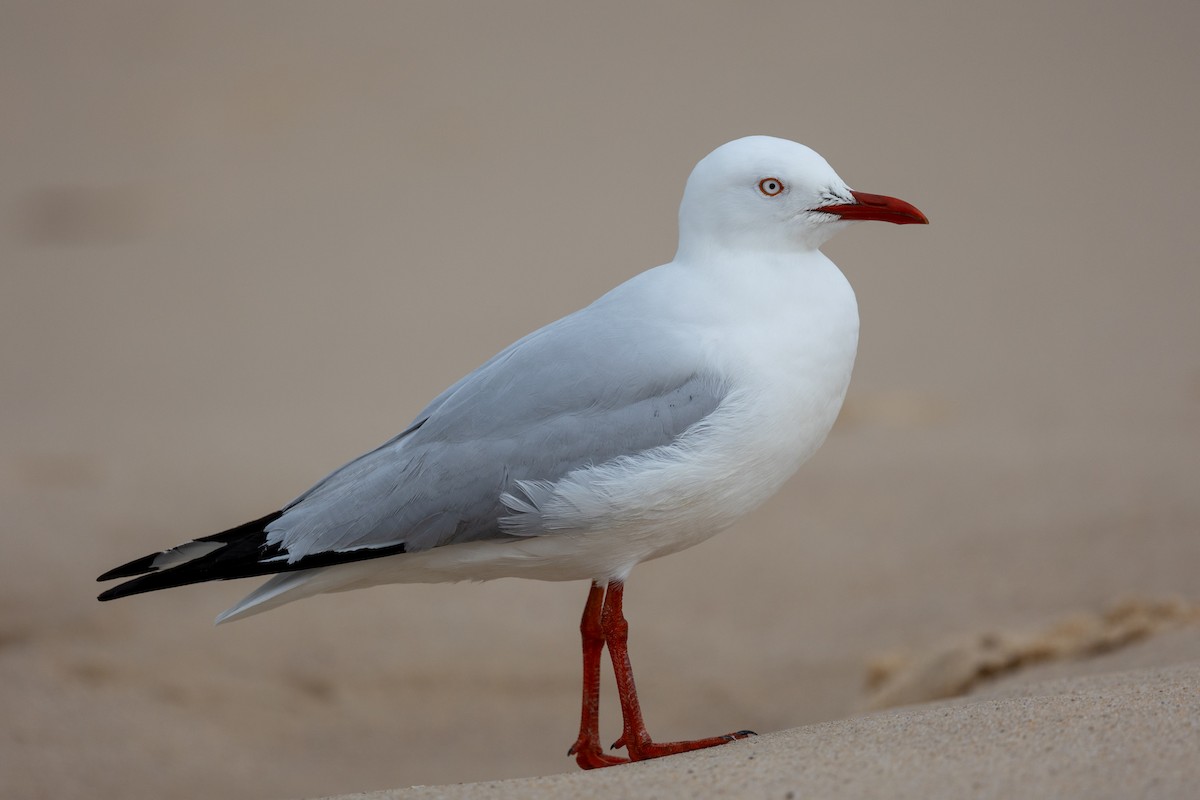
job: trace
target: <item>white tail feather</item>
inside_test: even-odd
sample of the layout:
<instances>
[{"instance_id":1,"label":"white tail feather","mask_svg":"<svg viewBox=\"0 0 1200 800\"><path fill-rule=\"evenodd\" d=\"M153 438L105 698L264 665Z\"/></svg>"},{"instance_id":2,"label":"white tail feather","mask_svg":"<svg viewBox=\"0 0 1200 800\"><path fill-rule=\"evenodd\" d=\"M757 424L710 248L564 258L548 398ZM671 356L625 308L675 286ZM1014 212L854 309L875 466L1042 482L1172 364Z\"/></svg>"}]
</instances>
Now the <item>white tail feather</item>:
<instances>
[{"instance_id":1,"label":"white tail feather","mask_svg":"<svg viewBox=\"0 0 1200 800\"><path fill-rule=\"evenodd\" d=\"M258 614L295 600L322 592L325 588L312 581L314 574L322 570L302 570L293 572L281 573L274 576L233 606L217 616L214 624L220 624ZM308 590L303 590L307 584Z\"/></svg>"}]
</instances>

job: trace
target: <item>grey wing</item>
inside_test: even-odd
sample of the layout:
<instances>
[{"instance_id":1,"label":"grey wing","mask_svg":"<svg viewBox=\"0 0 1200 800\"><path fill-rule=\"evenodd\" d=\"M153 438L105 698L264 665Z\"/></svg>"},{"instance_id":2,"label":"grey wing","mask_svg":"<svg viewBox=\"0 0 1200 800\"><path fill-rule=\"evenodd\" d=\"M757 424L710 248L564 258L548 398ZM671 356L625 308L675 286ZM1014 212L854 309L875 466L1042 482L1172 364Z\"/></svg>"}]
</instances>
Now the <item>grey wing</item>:
<instances>
[{"instance_id":1,"label":"grey wing","mask_svg":"<svg viewBox=\"0 0 1200 800\"><path fill-rule=\"evenodd\" d=\"M401 435L336 471L288 506L282 516L268 526L268 543L282 545L292 562L312 553L403 546L408 553L448 544L513 536L501 528L501 519L511 514L500 496L522 489L517 483L554 483L572 470L666 445L717 408L725 394L724 386L695 363L661 342L649 342L581 311L522 339L442 394Z\"/></svg>"}]
</instances>

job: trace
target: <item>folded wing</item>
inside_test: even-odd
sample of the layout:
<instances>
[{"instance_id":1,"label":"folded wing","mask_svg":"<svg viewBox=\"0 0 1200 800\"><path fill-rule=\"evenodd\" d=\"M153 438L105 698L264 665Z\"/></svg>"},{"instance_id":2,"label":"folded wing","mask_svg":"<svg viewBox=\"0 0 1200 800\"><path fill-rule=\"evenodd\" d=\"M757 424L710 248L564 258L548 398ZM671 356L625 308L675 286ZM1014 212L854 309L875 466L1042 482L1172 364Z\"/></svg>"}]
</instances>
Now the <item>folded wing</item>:
<instances>
[{"instance_id":1,"label":"folded wing","mask_svg":"<svg viewBox=\"0 0 1200 800\"><path fill-rule=\"evenodd\" d=\"M101 600L188 583L292 571L473 541L543 533L525 530L516 535L500 521L514 512L501 499L521 496L521 485L551 485L573 470L667 445L718 407L726 391L695 358L679 357L679 349L656 347L630 349L629 331L586 309L523 338L443 393L399 436L338 469L280 511L230 530L134 561L101 576L101 580L150 573L103 593Z\"/></svg>"}]
</instances>

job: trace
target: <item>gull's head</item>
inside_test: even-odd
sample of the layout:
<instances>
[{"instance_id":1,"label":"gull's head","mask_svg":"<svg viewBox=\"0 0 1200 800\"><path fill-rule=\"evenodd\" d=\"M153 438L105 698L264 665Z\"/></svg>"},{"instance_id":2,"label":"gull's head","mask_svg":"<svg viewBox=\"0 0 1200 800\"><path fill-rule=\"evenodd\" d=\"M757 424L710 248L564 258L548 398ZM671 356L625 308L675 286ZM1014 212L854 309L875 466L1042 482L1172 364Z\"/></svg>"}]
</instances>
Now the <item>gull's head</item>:
<instances>
[{"instance_id":1,"label":"gull's head","mask_svg":"<svg viewBox=\"0 0 1200 800\"><path fill-rule=\"evenodd\" d=\"M912 205L895 198L852 191L821 156L809 148L796 142L767 136L750 136L722 145L699 162L688 179L680 209L680 256L726 251L794 252L817 249L852 220L880 220L899 224L928 223L926 217Z\"/></svg>"}]
</instances>

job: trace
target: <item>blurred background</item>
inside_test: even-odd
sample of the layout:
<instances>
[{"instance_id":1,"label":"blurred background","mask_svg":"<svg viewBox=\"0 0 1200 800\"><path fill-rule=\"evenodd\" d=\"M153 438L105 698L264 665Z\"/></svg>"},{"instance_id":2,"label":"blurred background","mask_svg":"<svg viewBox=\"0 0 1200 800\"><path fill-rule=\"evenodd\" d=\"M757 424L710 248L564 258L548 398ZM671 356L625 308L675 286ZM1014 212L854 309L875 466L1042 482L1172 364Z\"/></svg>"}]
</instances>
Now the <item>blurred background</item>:
<instances>
[{"instance_id":1,"label":"blurred background","mask_svg":"<svg viewBox=\"0 0 1200 800\"><path fill-rule=\"evenodd\" d=\"M721 142L756 132L797 139L820 151L854 188L904 197L929 214L929 228L858 225L825 248L857 288L863 324L859 364L842 419L821 452L774 500L725 536L634 572L627 594L633 657L651 733L665 739L789 727L851 714L861 700L866 665L878 652L999 626L1032 624L1127 597L1195 596L1200 552L1200 248L1196 212L1200 6L1193 2L617 3L5 2L0 7L0 712L0 794L10 797L282 797L567 771L578 718L578 621L587 585L505 581L481 585L387 587L306 601L216 630L210 619L256 585L250 581L194 587L98 605L94 576L118 563L270 512L339 464L392 436L436 393L506 344L674 254L676 207L692 164ZM601 729L616 739L620 720L609 684Z\"/></svg>"}]
</instances>

